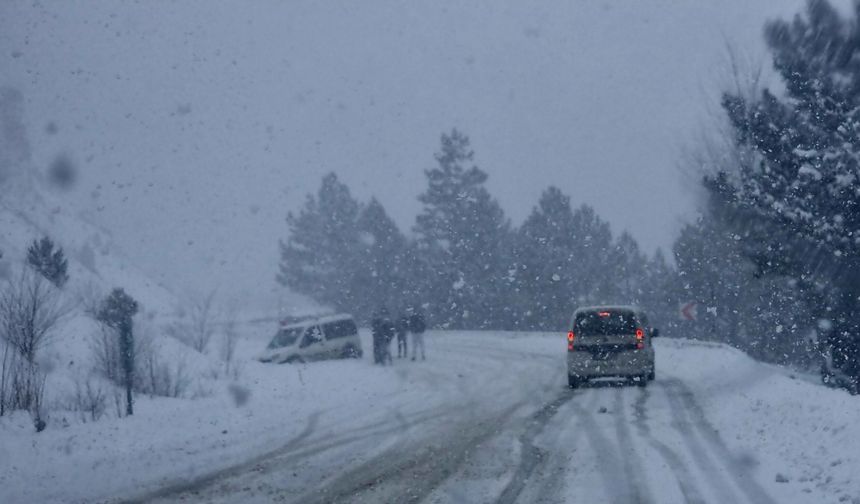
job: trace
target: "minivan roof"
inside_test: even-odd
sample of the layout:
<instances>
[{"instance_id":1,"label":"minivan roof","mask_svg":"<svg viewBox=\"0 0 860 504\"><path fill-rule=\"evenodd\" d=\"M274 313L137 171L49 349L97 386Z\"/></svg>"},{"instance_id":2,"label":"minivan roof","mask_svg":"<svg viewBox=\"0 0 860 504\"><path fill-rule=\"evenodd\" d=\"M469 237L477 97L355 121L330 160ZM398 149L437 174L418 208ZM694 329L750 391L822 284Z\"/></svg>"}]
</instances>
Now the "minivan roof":
<instances>
[{"instance_id":1,"label":"minivan roof","mask_svg":"<svg viewBox=\"0 0 860 504\"><path fill-rule=\"evenodd\" d=\"M626 305L601 305L599 306L593 306L581 307L577 309L574 313L574 315L585 312L604 311L628 311L636 313L643 311L636 306Z\"/></svg>"},{"instance_id":2,"label":"minivan roof","mask_svg":"<svg viewBox=\"0 0 860 504\"><path fill-rule=\"evenodd\" d=\"M313 317L296 322L297 321L282 321L280 325L281 329L288 329L306 327L312 325L324 324L334 322L345 320L351 320L354 318L349 314L336 314L334 315L330 315L318 317Z\"/></svg>"}]
</instances>

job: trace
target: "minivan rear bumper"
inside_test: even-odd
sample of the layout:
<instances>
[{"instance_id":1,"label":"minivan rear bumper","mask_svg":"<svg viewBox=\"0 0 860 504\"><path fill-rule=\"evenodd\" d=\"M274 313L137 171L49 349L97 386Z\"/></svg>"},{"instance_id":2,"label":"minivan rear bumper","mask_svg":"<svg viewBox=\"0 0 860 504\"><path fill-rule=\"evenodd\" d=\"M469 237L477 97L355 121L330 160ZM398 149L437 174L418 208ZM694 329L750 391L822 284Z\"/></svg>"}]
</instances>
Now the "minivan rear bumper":
<instances>
[{"instance_id":1,"label":"minivan rear bumper","mask_svg":"<svg viewBox=\"0 0 860 504\"><path fill-rule=\"evenodd\" d=\"M654 351L652 347L643 349L623 351L610 353L606 358L595 358L591 352L585 351L569 351L567 355L568 375L583 378L618 377L630 377L641 376L650 374L654 367Z\"/></svg>"}]
</instances>

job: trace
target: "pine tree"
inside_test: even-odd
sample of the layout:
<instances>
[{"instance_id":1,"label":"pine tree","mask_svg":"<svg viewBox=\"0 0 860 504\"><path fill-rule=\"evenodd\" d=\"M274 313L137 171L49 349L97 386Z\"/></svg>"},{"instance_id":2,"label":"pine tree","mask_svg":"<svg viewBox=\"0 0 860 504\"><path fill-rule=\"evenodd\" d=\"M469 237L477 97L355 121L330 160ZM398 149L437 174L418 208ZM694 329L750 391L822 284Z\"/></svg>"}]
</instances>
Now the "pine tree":
<instances>
[{"instance_id":1,"label":"pine tree","mask_svg":"<svg viewBox=\"0 0 860 504\"><path fill-rule=\"evenodd\" d=\"M697 321L684 327L687 334L705 339L723 341L743 348L740 314L744 309L741 295L743 288L753 280L754 265L743 256L731 232L718 226L717 221L703 216L698 221L683 228L673 247L681 288L682 300L697 303Z\"/></svg>"},{"instance_id":2,"label":"pine tree","mask_svg":"<svg viewBox=\"0 0 860 504\"><path fill-rule=\"evenodd\" d=\"M127 400L126 415L133 415L133 397L132 393L134 382L135 356L134 347L133 318L138 311L138 303L121 288L115 288L111 293L102 303L96 315L97 320L118 332L119 344Z\"/></svg>"},{"instance_id":3,"label":"pine tree","mask_svg":"<svg viewBox=\"0 0 860 504\"><path fill-rule=\"evenodd\" d=\"M435 156L438 166L425 171L428 181L428 189L418 198L425 206L416 221L415 230L419 240L419 249L426 258L430 273L428 292L435 318L456 327L487 327L496 324L505 314L505 303L498 298L503 294L508 261L505 255L510 233L510 226L497 202L490 196L484 185L488 175L473 164L474 155L467 136L454 129L450 134L442 134L441 149Z\"/></svg>"},{"instance_id":4,"label":"pine tree","mask_svg":"<svg viewBox=\"0 0 860 504\"><path fill-rule=\"evenodd\" d=\"M27 263L37 272L43 276L58 288L62 288L68 280L68 263L61 246L54 250L55 244L49 237L43 237L42 239L33 241L29 247L27 253Z\"/></svg>"},{"instance_id":5,"label":"pine tree","mask_svg":"<svg viewBox=\"0 0 860 504\"><path fill-rule=\"evenodd\" d=\"M809 0L805 12L790 22L776 21L766 24L765 38L773 57L774 67L782 78L786 92L777 94L765 89L757 100L727 94L722 102L736 133L739 148L751 151L750 163L707 178L706 187L720 204L719 215L731 225L743 248L743 253L755 262L758 277L790 277L797 290L811 296L806 304L815 311L815 318L828 319L833 334L860 335L860 242L856 239L860 224L860 145L857 141L860 131L860 27L856 10L852 19L845 19L825 0ZM824 295L816 294L816 285L824 287Z\"/></svg>"},{"instance_id":6,"label":"pine tree","mask_svg":"<svg viewBox=\"0 0 860 504\"><path fill-rule=\"evenodd\" d=\"M616 299L622 303L636 305L642 304L646 277L647 258L640 250L637 242L630 233L624 231L619 236L613 247L611 256L613 265L612 269L615 274Z\"/></svg>"},{"instance_id":7,"label":"pine tree","mask_svg":"<svg viewBox=\"0 0 860 504\"><path fill-rule=\"evenodd\" d=\"M355 290L356 282L355 275L358 270L362 247L357 223L360 205L351 195L346 185L340 182L334 172L323 177L321 186L316 196L308 195L304 208L296 215L290 213L287 218L290 235L286 242L281 242L281 261L277 281L299 293L304 294L321 303L329 305L339 310L352 310L358 301Z\"/></svg>"},{"instance_id":8,"label":"pine tree","mask_svg":"<svg viewBox=\"0 0 860 504\"><path fill-rule=\"evenodd\" d=\"M609 224L601 219L592 207L585 204L574 210L573 219L573 236L575 236L575 255L577 259L574 264L575 271L571 274L577 283L574 292L577 304L581 306L617 302L617 285L615 267L612 256L613 237Z\"/></svg>"},{"instance_id":9,"label":"pine tree","mask_svg":"<svg viewBox=\"0 0 860 504\"><path fill-rule=\"evenodd\" d=\"M368 316L381 306L394 310L404 309L414 301L411 297L406 284L409 275L407 257L407 240L379 202L373 197L370 202L361 209L357 222L362 249L362 257L358 264L359 268L355 276L353 289L357 294L355 313L359 316Z\"/></svg>"},{"instance_id":10,"label":"pine tree","mask_svg":"<svg viewBox=\"0 0 860 504\"><path fill-rule=\"evenodd\" d=\"M559 330L565 328L575 307L578 289L582 288L578 281L576 262L583 260L579 253L577 230L569 198L556 187L550 187L541 194L540 201L518 230L515 248L515 267L513 271L517 280L516 284L519 314L517 326L526 329Z\"/></svg>"},{"instance_id":11,"label":"pine tree","mask_svg":"<svg viewBox=\"0 0 860 504\"><path fill-rule=\"evenodd\" d=\"M679 279L677 273L668 263L662 249L658 248L646 264L645 279L640 306L646 310L649 314L652 324L658 327L666 334L671 334L676 326L678 304L681 302Z\"/></svg>"}]
</instances>

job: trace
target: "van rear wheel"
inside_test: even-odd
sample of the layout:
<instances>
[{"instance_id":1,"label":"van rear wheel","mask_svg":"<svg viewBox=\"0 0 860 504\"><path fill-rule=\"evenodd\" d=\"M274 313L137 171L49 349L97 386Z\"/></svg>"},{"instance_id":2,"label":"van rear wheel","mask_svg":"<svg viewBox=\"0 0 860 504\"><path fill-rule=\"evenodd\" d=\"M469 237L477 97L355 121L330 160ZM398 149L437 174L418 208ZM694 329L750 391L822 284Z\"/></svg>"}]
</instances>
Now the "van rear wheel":
<instances>
[{"instance_id":1,"label":"van rear wheel","mask_svg":"<svg viewBox=\"0 0 860 504\"><path fill-rule=\"evenodd\" d=\"M568 384L569 388L574 389L578 388L581 384L581 380L577 377L569 374L568 377Z\"/></svg>"}]
</instances>

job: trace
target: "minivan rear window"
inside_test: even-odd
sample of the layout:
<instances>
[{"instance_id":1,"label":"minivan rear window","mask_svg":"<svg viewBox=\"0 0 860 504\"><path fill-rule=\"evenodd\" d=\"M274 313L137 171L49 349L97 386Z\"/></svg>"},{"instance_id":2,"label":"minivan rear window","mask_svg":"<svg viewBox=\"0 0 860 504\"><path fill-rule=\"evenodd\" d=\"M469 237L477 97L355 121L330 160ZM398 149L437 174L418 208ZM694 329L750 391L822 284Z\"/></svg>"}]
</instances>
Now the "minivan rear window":
<instances>
[{"instance_id":1,"label":"minivan rear window","mask_svg":"<svg viewBox=\"0 0 860 504\"><path fill-rule=\"evenodd\" d=\"M298 327L300 328L287 329L283 329L279 331L269 344L268 348L272 349L290 346L294 344L297 340L304 332L304 328Z\"/></svg>"},{"instance_id":2,"label":"minivan rear window","mask_svg":"<svg viewBox=\"0 0 860 504\"><path fill-rule=\"evenodd\" d=\"M626 311L600 311L581 313L577 315L574 325L574 332L579 336L596 336L630 334L634 334L638 326L634 313Z\"/></svg>"},{"instance_id":3,"label":"minivan rear window","mask_svg":"<svg viewBox=\"0 0 860 504\"><path fill-rule=\"evenodd\" d=\"M324 325L325 337L330 340L350 336L357 334L357 329L355 323L351 320L343 320L330 323Z\"/></svg>"}]
</instances>

